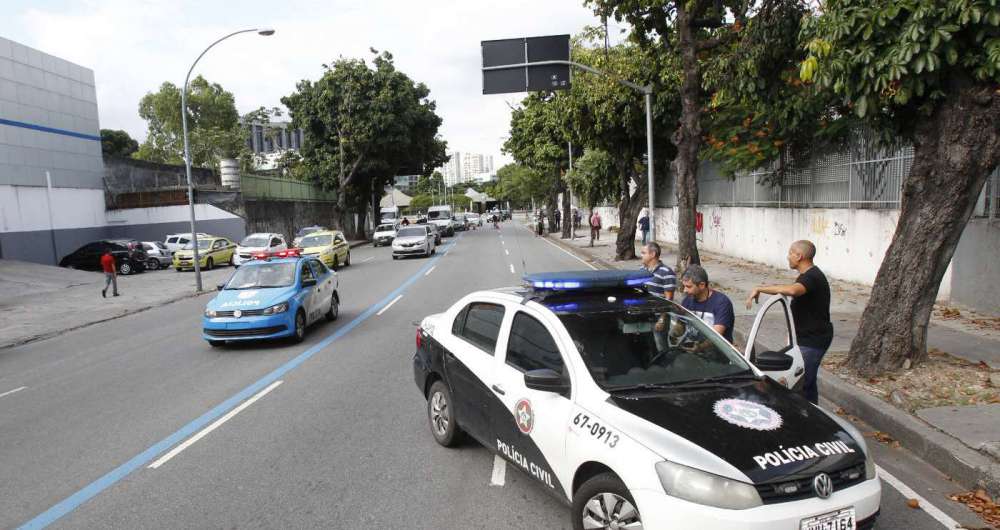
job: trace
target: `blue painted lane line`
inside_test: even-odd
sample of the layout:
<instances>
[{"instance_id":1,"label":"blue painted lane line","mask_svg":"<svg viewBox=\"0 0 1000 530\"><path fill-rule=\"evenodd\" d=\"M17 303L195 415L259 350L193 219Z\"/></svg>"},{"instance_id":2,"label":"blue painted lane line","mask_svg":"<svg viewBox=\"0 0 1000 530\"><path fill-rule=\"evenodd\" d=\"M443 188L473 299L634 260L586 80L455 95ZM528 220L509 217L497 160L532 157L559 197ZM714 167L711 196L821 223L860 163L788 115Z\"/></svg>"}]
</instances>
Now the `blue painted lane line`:
<instances>
[{"instance_id":1,"label":"blue painted lane line","mask_svg":"<svg viewBox=\"0 0 1000 530\"><path fill-rule=\"evenodd\" d=\"M384 306L392 301L420 278L442 258L443 254L430 260L419 270L383 299L368 307L365 311L324 339L173 433L45 511L18 528L23 530L44 528L63 517L127 476L137 469L142 468L156 457L186 439L291 371L374 315ZM458 236L453 242L443 247L449 250L457 244Z\"/></svg>"}]
</instances>

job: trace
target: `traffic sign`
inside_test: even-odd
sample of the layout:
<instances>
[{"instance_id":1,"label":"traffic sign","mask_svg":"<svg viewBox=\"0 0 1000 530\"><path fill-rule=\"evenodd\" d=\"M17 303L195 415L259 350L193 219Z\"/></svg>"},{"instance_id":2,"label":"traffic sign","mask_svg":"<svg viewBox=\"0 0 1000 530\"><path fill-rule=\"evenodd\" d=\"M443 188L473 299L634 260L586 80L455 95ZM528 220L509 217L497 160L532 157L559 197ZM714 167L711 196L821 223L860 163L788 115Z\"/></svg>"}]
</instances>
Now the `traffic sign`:
<instances>
[{"instance_id":1,"label":"traffic sign","mask_svg":"<svg viewBox=\"0 0 1000 530\"><path fill-rule=\"evenodd\" d=\"M570 60L570 35L562 35L482 41L483 94L514 93L547 90L564 90L570 88L571 79Z\"/></svg>"}]
</instances>

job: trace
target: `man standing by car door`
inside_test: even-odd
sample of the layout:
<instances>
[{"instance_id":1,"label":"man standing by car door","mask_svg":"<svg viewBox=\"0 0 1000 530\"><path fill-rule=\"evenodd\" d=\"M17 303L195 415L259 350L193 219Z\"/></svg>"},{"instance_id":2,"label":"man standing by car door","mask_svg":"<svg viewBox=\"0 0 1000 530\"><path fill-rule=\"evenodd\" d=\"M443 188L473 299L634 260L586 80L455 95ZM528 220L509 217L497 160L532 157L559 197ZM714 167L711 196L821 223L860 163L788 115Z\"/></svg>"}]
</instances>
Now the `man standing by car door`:
<instances>
[{"instance_id":1,"label":"man standing by car door","mask_svg":"<svg viewBox=\"0 0 1000 530\"><path fill-rule=\"evenodd\" d=\"M786 285L759 286L753 290L747 301L748 310L761 294L792 296L791 309L796 335L805 365L805 381L803 389L806 398L814 404L818 403L817 373L822 359L832 342L833 336L833 327L830 317L831 294L828 280L824 274L813 262L816 251L815 245L807 240L798 240L790 246L787 257L790 268L796 270L799 274L794 284Z\"/></svg>"},{"instance_id":2,"label":"man standing by car door","mask_svg":"<svg viewBox=\"0 0 1000 530\"><path fill-rule=\"evenodd\" d=\"M118 297L119 293L117 289L117 271L115 258L113 256L110 248L106 248L100 259L101 265L105 275L105 285L101 292L102 292L102 297L106 298L107 290L108 286L113 286L113 296Z\"/></svg>"}]
</instances>

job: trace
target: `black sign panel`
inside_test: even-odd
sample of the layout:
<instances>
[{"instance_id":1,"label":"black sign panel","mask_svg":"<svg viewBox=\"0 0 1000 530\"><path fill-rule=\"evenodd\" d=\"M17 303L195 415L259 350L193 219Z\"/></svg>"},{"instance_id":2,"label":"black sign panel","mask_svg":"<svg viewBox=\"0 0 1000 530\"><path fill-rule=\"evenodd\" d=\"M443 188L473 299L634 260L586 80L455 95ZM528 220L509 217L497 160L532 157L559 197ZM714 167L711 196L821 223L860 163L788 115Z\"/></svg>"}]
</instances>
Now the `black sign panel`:
<instances>
[{"instance_id":1,"label":"black sign panel","mask_svg":"<svg viewBox=\"0 0 1000 530\"><path fill-rule=\"evenodd\" d=\"M569 65L538 65L538 66L528 66L528 81L527 90L530 92L534 91L555 90L564 90L570 88L570 69Z\"/></svg>"},{"instance_id":2,"label":"black sign panel","mask_svg":"<svg viewBox=\"0 0 1000 530\"><path fill-rule=\"evenodd\" d=\"M487 41L481 41L483 67L501 66L526 63L525 38L518 38L516 39L510 39Z\"/></svg>"},{"instance_id":3,"label":"black sign panel","mask_svg":"<svg viewBox=\"0 0 1000 530\"><path fill-rule=\"evenodd\" d=\"M526 92L526 76L524 68L519 67L515 68L483 71L483 94L494 94Z\"/></svg>"},{"instance_id":4,"label":"black sign panel","mask_svg":"<svg viewBox=\"0 0 1000 530\"><path fill-rule=\"evenodd\" d=\"M557 60L568 61L570 57L570 35L559 35L527 38L527 50L528 62L535 62Z\"/></svg>"},{"instance_id":5,"label":"black sign panel","mask_svg":"<svg viewBox=\"0 0 1000 530\"><path fill-rule=\"evenodd\" d=\"M538 37L482 41L483 79L483 94L514 93L527 91L562 90L570 88L570 68L569 64L553 65L531 65L530 63L550 61L570 61L570 35L557 35ZM510 68L489 69L509 65Z\"/></svg>"}]
</instances>

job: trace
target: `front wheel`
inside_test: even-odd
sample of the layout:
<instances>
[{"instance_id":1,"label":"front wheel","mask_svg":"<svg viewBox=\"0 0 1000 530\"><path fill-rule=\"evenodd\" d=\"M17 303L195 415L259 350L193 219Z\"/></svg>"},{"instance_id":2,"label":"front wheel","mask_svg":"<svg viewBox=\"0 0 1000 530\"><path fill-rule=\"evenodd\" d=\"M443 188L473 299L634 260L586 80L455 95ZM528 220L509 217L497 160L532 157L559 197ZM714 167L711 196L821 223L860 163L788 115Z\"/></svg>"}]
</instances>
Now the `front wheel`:
<instances>
[{"instance_id":1,"label":"front wheel","mask_svg":"<svg viewBox=\"0 0 1000 530\"><path fill-rule=\"evenodd\" d=\"M292 337L293 342L300 343L305 339L306 322L304 313L300 311L296 313L294 324L295 328Z\"/></svg>"},{"instance_id":2,"label":"front wheel","mask_svg":"<svg viewBox=\"0 0 1000 530\"><path fill-rule=\"evenodd\" d=\"M348 252L345 261L345 266L350 266L351 264L351 256L350 252Z\"/></svg>"},{"instance_id":3,"label":"front wheel","mask_svg":"<svg viewBox=\"0 0 1000 530\"><path fill-rule=\"evenodd\" d=\"M574 530L595 529L611 529L642 528L641 517L628 490L618 477L612 473L603 473L588 480L580 487L574 496L572 507L572 521Z\"/></svg>"},{"instance_id":4,"label":"front wheel","mask_svg":"<svg viewBox=\"0 0 1000 530\"><path fill-rule=\"evenodd\" d=\"M147 270L158 270L160 267L160 262L155 258L149 258L146 262L146 266Z\"/></svg>"},{"instance_id":5,"label":"front wheel","mask_svg":"<svg viewBox=\"0 0 1000 530\"><path fill-rule=\"evenodd\" d=\"M453 415L452 404L452 397L446 385L441 381L436 381L431 387L428 395L427 408L428 418L432 434L436 442L445 447L453 447L459 444L463 433L456 423Z\"/></svg>"},{"instance_id":6,"label":"front wheel","mask_svg":"<svg viewBox=\"0 0 1000 530\"><path fill-rule=\"evenodd\" d=\"M132 273L134 269L132 263L126 260L122 262L119 266L119 274L124 275L128 275Z\"/></svg>"},{"instance_id":7,"label":"front wheel","mask_svg":"<svg viewBox=\"0 0 1000 530\"><path fill-rule=\"evenodd\" d=\"M212 270L214 266L214 260L211 258L207 258L206 263L205 270Z\"/></svg>"},{"instance_id":8,"label":"front wheel","mask_svg":"<svg viewBox=\"0 0 1000 530\"><path fill-rule=\"evenodd\" d=\"M330 308L325 316L328 321L334 321L338 318L339 314L339 303L338 298L335 294L332 298Z\"/></svg>"}]
</instances>

